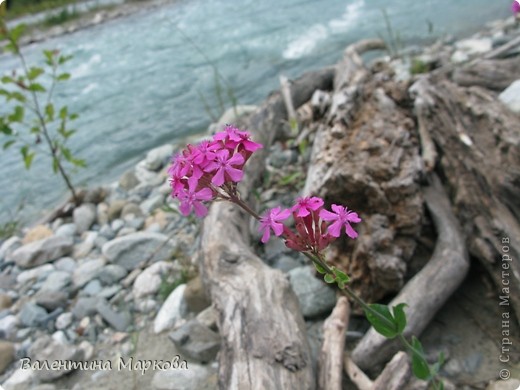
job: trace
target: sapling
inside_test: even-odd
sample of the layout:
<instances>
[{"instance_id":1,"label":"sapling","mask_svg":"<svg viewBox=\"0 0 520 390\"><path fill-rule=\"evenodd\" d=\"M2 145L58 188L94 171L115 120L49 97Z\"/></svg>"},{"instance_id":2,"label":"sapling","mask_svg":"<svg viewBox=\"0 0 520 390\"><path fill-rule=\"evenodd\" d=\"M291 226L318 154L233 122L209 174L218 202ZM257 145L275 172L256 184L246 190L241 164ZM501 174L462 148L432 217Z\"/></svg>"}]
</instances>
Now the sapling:
<instances>
[{"instance_id":1,"label":"sapling","mask_svg":"<svg viewBox=\"0 0 520 390\"><path fill-rule=\"evenodd\" d=\"M4 51L10 52L20 60L21 71L14 70L1 78L0 95L5 98L8 112L0 114L0 131L6 139L2 144L4 150L15 145L19 146L22 159L26 169L30 168L36 155L36 150L41 150L50 156L53 172L60 175L70 192L75 203L79 203L78 194L70 179L70 172L66 170L65 161L74 167L86 167L85 161L74 156L71 150L66 145L68 140L77 131L70 128L70 123L78 117L76 113L70 113L67 106L56 107L53 102L53 96L56 86L70 78L70 74L59 70L68 61L73 57L64 55L56 50L43 50L45 67L29 66L20 48L19 40L26 26L21 24L10 30L1 16L0 18L0 43L7 42L3 47ZM42 80L47 79L47 86Z\"/></svg>"}]
</instances>

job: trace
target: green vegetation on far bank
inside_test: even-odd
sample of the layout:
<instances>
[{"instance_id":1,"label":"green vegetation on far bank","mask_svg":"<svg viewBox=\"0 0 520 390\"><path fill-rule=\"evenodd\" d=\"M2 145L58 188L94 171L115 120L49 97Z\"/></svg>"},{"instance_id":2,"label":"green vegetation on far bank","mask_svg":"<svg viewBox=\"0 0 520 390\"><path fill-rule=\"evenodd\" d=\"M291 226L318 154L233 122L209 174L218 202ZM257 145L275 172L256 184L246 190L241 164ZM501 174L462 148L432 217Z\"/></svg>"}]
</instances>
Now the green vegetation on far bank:
<instances>
[{"instance_id":1,"label":"green vegetation on far bank","mask_svg":"<svg viewBox=\"0 0 520 390\"><path fill-rule=\"evenodd\" d=\"M67 5L75 4L79 1L75 0L20 0L12 1L7 0L7 6L6 19L10 20L26 15L50 10Z\"/></svg>"}]
</instances>

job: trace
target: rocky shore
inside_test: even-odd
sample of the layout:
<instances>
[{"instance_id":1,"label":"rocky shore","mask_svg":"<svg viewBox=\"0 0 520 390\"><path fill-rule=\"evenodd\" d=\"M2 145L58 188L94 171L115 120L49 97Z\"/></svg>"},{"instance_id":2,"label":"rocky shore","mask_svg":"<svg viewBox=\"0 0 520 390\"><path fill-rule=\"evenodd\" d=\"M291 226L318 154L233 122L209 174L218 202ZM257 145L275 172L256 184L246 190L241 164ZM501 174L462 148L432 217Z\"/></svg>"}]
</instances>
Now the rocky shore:
<instances>
[{"instance_id":1,"label":"rocky shore","mask_svg":"<svg viewBox=\"0 0 520 390\"><path fill-rule=\"evenodd\" d=\"M198 252L201 221L181 216L171 198L166 168L173 153L184 146L168 144L150 151L145 158L109 187L91 189L85 194L83 203L64 216L33 227L0 243L0 382L6 390L107 389L133 388L168 389L217 389L217 355L221 346L216 313L204 291L198 269ZM518 24L511 19L495 23L478 35L458 41L445 39L427 48L409 48L397 59L385 58L376 60L372 67L390 66L396 82L408 82L420 72L436 71L440 63L456 67L488 53L520 36ZM257 249L265 262L286 274L297 297L306 323L314 361L318 358L323 321L336 303L335 291L317 279L303 256L289 250L278 240ZM307 134L310 142L305 149L287 141L290 135L284 134L272 145L266 164L267 177L263 187L258 189L258 197L266 207L290 203L302 189L311 159L312 134ZM502 389L492 372L498 372L500 361L484 361L486 352L470 349L448 360L443 374L459 388L473 389L459 379L485 372L488 389ZM312 100L298 110L299 120L304 123L333 103L329 91L317 91ZM508 81L498 96L513 111L520 113L520 73L515 82ZM357 341L369 327L363 318L352 318L347 338L350 343ZM231 109L208 132L218 130L225 124L239 120ZM255 107L238 107L239 115L248 115ZM518 44L509 50L512 56L520 52ZM444 336L456 334L453 329L443 329ZM520 378L520 370L516 362L515 375ZM69 362L82 362L80 366L73 366Z\"/></svg>"}]
</instances>

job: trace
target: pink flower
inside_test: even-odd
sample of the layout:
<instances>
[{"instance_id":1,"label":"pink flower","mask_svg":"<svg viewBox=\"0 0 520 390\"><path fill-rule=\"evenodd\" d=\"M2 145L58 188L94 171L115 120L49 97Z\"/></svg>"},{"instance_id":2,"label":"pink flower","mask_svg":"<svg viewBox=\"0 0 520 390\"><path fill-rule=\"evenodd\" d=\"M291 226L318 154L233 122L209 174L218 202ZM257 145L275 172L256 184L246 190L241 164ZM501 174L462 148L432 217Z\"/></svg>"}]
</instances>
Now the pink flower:
<instances>
[{"instance_id":1,"label":"pink flower","mask_svg":"<svg viewBox=\"0 0 520 390\"><path fill-rule=\"evenodd\" d=\"M323 206L324 202L321 198L317 197L311 197L313 198L305 197L299 197L295 205L291 209L292 212L295 212L297 217L304 217L310 215L311 211L315 211L319 209L319 208Z\"/></svg>"},{"instance_id":2,"label":"pink flower","mask_svg":"<svg viewBox=\"0 0 520 390\"><path fill-rule=\"evenodd\" d=\"M221 145L219 143L206 140L203 140L198 144L196 148L193 152L193 162L200 166L204 166L215 158L215 151L221 149Z\"/></svg>"},{"instance_id":3,"label":"pink flower","mask_svg":"<svg viewBox=\"0 0 520 390\"><path fill-rule=\"evenodd\" d=\"M196 192L197 183L197 179L191 177L188 181L188 188L178 193L177 196L180 200L181 203L179 208L181 212L184 216L188 216L193 208L197 217L203 217L208 213L207 207L202 204L202 201L208 201L212 199L213 195L212 191L208 188L203 188Z\"/></svg>"},{"instance_id":4,"label":"pink flower","mask_svg":"<svg viewBox=\"0 0 520 390\"><path fill-rule=\"evenodd\" d=\"M520 13L520 1L518 0L514 0L511 7L513 13L515 16Z\"/></svg>"},{"instance_id":5,"label":"pink flower","mask_svg":"<svg viewBox=\"0 0 520 390\"><path fill-rule=\"evenodd\" d=\"M269 240L270 236L270 231L272 230L276 236L281 236L284 231L284 226L281 222L289 217L292 212L288 209L281 210L280 206L269 210L261 217L260 222L260 226L259 230L264 232L261 240L263 244Z\"/></svg>"},{"instance_id":6,"label":"pink flower","mask_svg":"<svg viewBox=\"0 0 520 390\"><path fill-rule=\"evenodd\" d=\"M215 152L216 156L214 160L207 165L204 170L207 172L216 172L211 181L215 186L220 186L229 179L234 182L239 182L243 176L243 171L234 167L235 166L240 166L244 163L244 159L242 155L238 153L229 158L229 150L225 149Z\"/></svg>"},{"instance_id":7,"label":"pink flower","mask_svg":"<svg viewBox=\"0 0 520 390\"><path fill-rule=\"evenodd\" d=\"M353 229L349 223L357 223L361 221L357 213L347 210L349 209L340 205L333 204L331 207L334 212L331 212L325 209L321 210L319 216L325 221L334 221L328 228L328 232L331 236L336 237L340 236L342 227L344 226L347 235L351 238L355 238L359 235Z\"/></svg>"},{"instance_id":8,"label":"pink flower","mask_svg":"<svg viewBox=\"0 0 520 390\"><path fill-rule=\"evenodd\" d=\"M245 131L241 131L237 128L231 125L227 125L224 131L214 135L214 140L224 142L225 147L230 149L234 149L241 144L245 150L249 152L253 152L263 147L261 144L251 141L249 132Z\"/></svg>"}]
</instances>

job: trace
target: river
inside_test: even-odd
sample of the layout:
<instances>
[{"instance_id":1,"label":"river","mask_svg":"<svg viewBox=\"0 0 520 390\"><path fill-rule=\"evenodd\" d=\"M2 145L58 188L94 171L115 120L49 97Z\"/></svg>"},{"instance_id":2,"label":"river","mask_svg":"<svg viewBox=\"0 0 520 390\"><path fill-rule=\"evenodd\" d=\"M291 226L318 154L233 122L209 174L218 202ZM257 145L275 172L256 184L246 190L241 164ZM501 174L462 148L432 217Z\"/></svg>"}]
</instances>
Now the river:
<instances>
[{"instance_id":1,"label":"river","mask_svg":"<svg viewBox=\"0 0 520 390\"><path fill-rule=\"evenodd\" d=\"M340 58L343 48L354 41L387 33L381 9L384 5L394 30L405 44L421 43L445 35L466 35L479 29L486 22L510 15L510 0L468 0L393 0L385 2L373 0L235 0L182 0L157 9L147 10L68 35L23 47L29 63L40 62L42 49L58 49L74 57L65 67L72 75L71 80L62 84L55 94L58 104L65 104L80 117L75 123L78 133L72 137L70 145L75 154L88 162L88 168L74 172L73 181L78 184L92 186L109 183L144 156L149 149L204 130L211 121L202 100L207 100L214 112L218 111L215 84L215 66L226 80L240 104L257 104L278 86L280 73L293 78L304 72L334 63ZM38 154L30 171L23 169L18 148L0 152L0 222L15 217L27 221L33 220L65 198L66 190L59 177L53 175L49 161L42 153ZM12 57L4 55L0 57L0 74L20 67ZM228 107L232 104L225 98Z\"/></svg>"}]
</instances>

